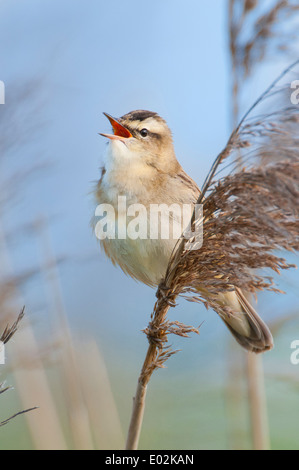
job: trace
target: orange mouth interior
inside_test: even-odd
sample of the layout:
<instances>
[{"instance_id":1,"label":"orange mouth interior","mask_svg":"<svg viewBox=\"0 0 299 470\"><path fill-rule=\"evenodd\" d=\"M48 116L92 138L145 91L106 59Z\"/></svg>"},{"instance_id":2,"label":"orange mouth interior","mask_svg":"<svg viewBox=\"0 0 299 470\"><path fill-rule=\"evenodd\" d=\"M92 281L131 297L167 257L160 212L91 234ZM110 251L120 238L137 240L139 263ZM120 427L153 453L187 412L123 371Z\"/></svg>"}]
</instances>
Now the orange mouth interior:
<instances>
[{"instance_id":1,"label":"orange mouth interior","mask_svg":"<svg viewBox=\"0 0 299 470\"><path fill-rule=\"evenodd\" d=\"M105 115L109 120L112 126L113 130L115 136L123 137L124 138L128 138L132 137L132 135L130 131L123 126L115 119L111 116L105 113L104 112Z\"/></svg>"}]
</instances>

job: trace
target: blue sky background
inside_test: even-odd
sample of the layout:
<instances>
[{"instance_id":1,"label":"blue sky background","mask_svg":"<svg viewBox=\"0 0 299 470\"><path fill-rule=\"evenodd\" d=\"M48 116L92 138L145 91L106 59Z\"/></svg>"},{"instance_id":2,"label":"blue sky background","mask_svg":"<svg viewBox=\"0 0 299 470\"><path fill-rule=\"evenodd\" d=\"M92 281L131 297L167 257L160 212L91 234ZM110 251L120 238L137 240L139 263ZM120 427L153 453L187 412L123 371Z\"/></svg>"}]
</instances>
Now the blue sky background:
<instances>
[{"instance_id":1,"label":"blue sky background","mask_svg":"<svg viewBox=\"0 0 299 470\"><path fill-rule=\"evenodd\" d=\"M30 117L31 123L24 121L24 130L30 124L33 128L26 137L26 143L14 149L13 161L4 161L4 172L30 166L33 162L46 161L49 165L29 179L24 188L16 179L17 204L2 216L2 224L11 235L9 239L11 261L15 272L22 272L27 268L39 266L42 261L42 244L38 234L24 230L24 223L33 222L42 215L48 220L52 247L56 257L67 256L59 268L63 297L70 324L74 330L95 334L111 373L128 362L136 379L145 352L146 338L140 331L147 325L155 298L154 291L129 279L105 259L89 226L94 207L90 192L98 177L106 141L97 134L109 130L109 124L102 112L118 116L135 109L149 109L157 112L166 119L173 132L177 157L184 168L201 186L213 160L225 144L231 130L230 68L227 29L227 2L223 0L188 0L183 3L177 0L156 0L146 3L135 0L110 2L95 0L42 0L0 0L0 78L6 85L6 107L12 106L15 91L34 78L39 82L33 94L38 109ZM193 371L212 381L225 372L225 352L230 337L225 327L213 312L207 312L200 306L181 301L179 307L170 313L172 318L197 326L204 320L200 336L187 340L174 339L174 344L184 350L169 362L167 372L158 373L160 383L176 377L177 371ZM28 314L46 337L51 318L48 301L48 288L42 275L38 274L23 286L22 291ZM246 108L291 60L276 59L251 80L245 99ZM297 298L297 284L290 276L288 297L261 296L260 310L266 317L278 315L287 306L292 308ZM289 368L289 340L294 339L291 333L279 350ZM21 102L19 125L28 116ZM16 127L15 138L18 142L20 128ZM127 401L130 408L131 391Z\"/></svg>"},{"instance_id":2,"label":"blue sky background","mask_svg":"<svg viewBox=\"0 0 299 470\"><path fill-rule=\"evenodd\" d=\"M212 9L210 2L191 2L183 8L179 2L153 2L146 8L138 2L108 4L96 1L48 2L29 1L25 2L2 2L0 33L1 55L1 78L6 84L6 102L15 89L33 78L41 79L34 95L40 108L31 118L38 128L29 136L26 148L19 148L13 164L25 166L39 159L50 163L49 168L37 174L21 195L17 209L5 219L12 232L21 230L22 220L29 221L40 215L44 215L51 220L51 234L54 250L57 255L64 254L78 260L76 268L65 265L61 274L67 304L80 322L78 303L89 304L88 311L96 309L102 321L98 306L109 305L113 313L119 307L113 303L120 297L109 299L111 276L116 290L126 297L145 296L149 302L140 326L144 325L154 297L150 289L136 284L110 265L99 252L96 240L88 225L94 210L93 202L90 192L98 176L106 141L97 134L110 128L102 111L118 116L134 109L154 109L166 119L173 132L177 155L184 168L201 184L213 159L226 141L229 131L229 75L224 3ZM14 255L17 269L36 262L36 249L32 240L26 240L24 236L18 250L15 246ZM91 263L79 263L85 256L92 259ZM85 268L91 278L87 285ZM73 292L80 295L74 300Z\"/></svg>"}]
</instances>

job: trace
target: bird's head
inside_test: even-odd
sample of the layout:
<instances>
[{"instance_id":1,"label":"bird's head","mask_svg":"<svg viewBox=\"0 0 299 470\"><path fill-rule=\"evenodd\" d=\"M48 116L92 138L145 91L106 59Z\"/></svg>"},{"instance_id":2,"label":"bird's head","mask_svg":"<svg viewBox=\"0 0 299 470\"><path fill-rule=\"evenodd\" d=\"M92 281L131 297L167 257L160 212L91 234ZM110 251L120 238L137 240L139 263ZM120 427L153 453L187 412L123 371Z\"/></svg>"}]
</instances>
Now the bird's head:
<instances>
[{"instance_id":1,"label":"bird's head","mask_svg":"<svg viewBox=\"0 0 299 470\"><path fill-rule=\"evenodd\" d=\"M155 168L159 171L170 173L177 170L178 163L176 159L173 145L172 134L165 120L160 117L157 113L143 110L137 110L126 114L120 118L117 119L105 113L104 114L109 120L112 126L113 134L99 134L110 139L109 157L113 159L115 164L120 165L137 165L142 168L142 166L150 166Z\"/></svg>"}]
</instances>

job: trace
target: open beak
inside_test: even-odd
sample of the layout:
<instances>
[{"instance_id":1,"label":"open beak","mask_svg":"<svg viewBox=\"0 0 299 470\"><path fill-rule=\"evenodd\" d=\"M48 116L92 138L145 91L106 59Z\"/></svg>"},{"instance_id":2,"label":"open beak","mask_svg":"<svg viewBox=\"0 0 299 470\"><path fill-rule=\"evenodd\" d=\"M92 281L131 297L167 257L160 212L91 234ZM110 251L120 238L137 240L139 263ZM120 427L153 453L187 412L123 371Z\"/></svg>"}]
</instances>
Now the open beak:
<instances>
[{"instance_id":1,"label":"open beak","mask_svg":"<svg viewBox=\"0 0 299 470\"><path fill-rule=\"evenodd\" d=\"M100 133L100 136L101 135L112 140L119 140L124 141L124 140L132 137L132 135L128 129L127 129L123 126L114 118L108 114L104 112L103 114L107 117L111 124L113 129L114 134L108 134Z\"/></svg>"}]
</instances>

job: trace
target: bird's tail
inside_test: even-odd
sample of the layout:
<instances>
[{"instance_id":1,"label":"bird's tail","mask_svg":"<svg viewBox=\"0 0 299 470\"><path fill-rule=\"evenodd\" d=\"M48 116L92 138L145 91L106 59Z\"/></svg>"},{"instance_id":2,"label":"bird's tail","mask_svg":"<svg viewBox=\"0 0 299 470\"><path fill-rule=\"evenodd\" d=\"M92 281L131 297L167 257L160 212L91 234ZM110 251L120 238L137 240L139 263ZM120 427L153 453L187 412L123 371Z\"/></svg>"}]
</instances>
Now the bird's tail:
<instances>
[{"instance_id":1,"label":"bird's tail","mask_svg":"<svg viewBox=\"0 0 299 470\"><path fill-rule=\"evenodd\" d=\"M223 295L222 302L231 307L234 311L234 315L221 317L239 344L246 349L255 353L261 353L273 349L273 340L271 332L267 326L259 316L240 289L236 288L235 291Z\"/></svg>"}]
</instances>

